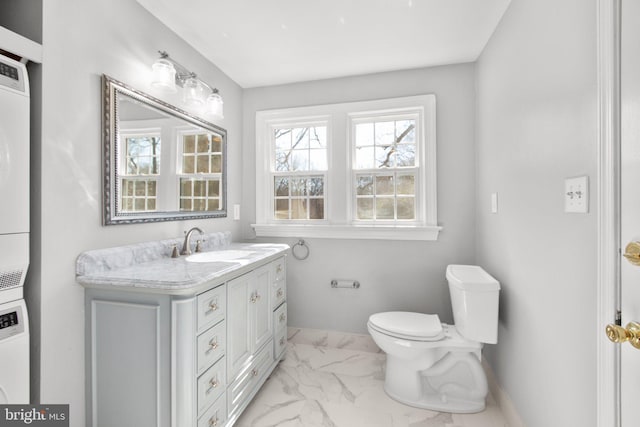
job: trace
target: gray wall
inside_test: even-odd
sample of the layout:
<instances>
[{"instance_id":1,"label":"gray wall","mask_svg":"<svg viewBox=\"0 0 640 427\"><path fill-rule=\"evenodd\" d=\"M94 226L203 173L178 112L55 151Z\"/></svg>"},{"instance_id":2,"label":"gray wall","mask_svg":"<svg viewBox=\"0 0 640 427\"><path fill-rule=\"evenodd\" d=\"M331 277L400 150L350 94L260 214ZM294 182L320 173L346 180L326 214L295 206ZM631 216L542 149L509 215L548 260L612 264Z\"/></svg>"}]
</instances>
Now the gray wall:
<instances>
[{"instance_id":1,"label":"gray wall","mask_svg":"<svg viewBox=\"0 0 640 427\"><path fill-rule=\"evenodd\" d=\"M226 119L218 124L228 129L229 155L229 201L230 205L240 202L241 154L241 90L237 85L147 12L134 0L69 0L65 1L44 2L42 140L37 156L41 159L40 175L35 190L41 201L41 221L38 239L41 277L41 402L70 404L72 427L84 426L85 391L84 386L84 289L75 282L74 270L76 257L86 250L179 236L189 227L196 225L207 231L229 231L239 235L239 223L229 219L188 221L103 227L101 223L101 95L100 75L104 73L142 90L148 90L150 67L160 49L166 50L182 63L198 73L201 78L218 86L225 101Z\"/></svg>"},{"instance_id":2,"label":"gray wall","mask_svg":"<svg viewBox=\"0 0 640 427\"><path fill-rule=\"evenodd\" d=\"M243 124L243 205L242 228L245 240L255 237L250 226L255 220L255 115L260 110L365 100L434 93L437 100L438 223L444 227L437 242L319 239L307 239L311 253L307 260L299 261L290 257L288 262L289 322L291 326L365 333L368 316L376 312L391 310L410 310L438 313L445 322L452 322L448 291L444 277L446 265L452 263L470 263L474 261L475 174L474 145L475 109L474 64L458 65L378 74L245 90ZM356 279L362 284L359 290L331 289L331 279ZM271 239L292 244L298 239Z\"/></svg>"},{"instance_id":3,"label":"gray wall","mask_svg":"<svg viewBox=\"0 0 640 427\"><path fill-rule=\"evenodd\" d=\"M20 35L38 43L42 43L42 6L43 0L2 0L0 4L0 26L4 27Z\"/></svg>"},{"instance_id":4,"label":"gray wall","mask_svg":"<svg viewBox=\"0 0 640 427\"><path fill-rule=\"evenodd\" d=\"M486 352L501 384L528 427L595 426L596 316L596 121L596 1L514 0L477 64L478 107L477 112L477 261L499 279L502 285L499 342L495 347L489 346ZM588 174L591 185L591 209L589 214L564 214L563 209L564 178ZM499 192L499 214L489 214L491 192Z\"/></svg>"}]
</instances>

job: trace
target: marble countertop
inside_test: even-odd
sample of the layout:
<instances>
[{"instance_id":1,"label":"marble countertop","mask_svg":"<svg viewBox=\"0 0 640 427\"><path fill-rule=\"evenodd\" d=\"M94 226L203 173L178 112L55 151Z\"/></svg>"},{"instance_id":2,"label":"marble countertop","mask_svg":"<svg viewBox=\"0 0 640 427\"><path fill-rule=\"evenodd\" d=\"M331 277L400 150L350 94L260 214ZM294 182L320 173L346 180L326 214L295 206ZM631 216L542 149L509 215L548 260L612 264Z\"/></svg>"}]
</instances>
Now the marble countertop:
<instances>
[{"instance_id":1,"label":"marble countertop","mask_svg":"<svg viewBox=\"0 0 640 427\"><path fill-rule=\"evenodd\" d=\"M78 258L76 264L76 281L85 287L127 291L150 292L175 295L196 294L211 287L212 282L220 283L283 255L290 247L285 244L272 244L230 243L230 234L222 233L212 233L205 236L204 251L226 251L233 250L246 252L242 257L232 260L208 262L188 262L186 256L170 258L171 250L177 241L180 249L182 239L174 239L84 252Z\"/></svg>"}]
</instances>

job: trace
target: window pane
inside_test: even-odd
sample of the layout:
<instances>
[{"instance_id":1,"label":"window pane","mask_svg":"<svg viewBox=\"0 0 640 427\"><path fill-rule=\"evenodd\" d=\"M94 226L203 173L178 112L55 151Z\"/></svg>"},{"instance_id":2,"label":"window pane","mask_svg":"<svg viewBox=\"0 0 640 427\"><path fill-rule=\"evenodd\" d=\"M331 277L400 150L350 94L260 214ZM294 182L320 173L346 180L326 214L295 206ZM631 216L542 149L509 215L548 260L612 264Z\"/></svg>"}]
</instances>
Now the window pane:
<instances>
[{"instance_id":1,"label":"window pane","mask_svg":"<svg viewBox=\"0 0 640 427\"><path fill-rule=\"evenodd\" d=\"M322 178L310 178L308 181L308 192L310 196L322 196L324 192L324 179Z\"/></svg>"},{"instance_id":2,"label":"window pane","mask_svg":"<svg viewBox=\"0 0 640 427\"><path fill-rule=\"evenodd\" d=\"M291 148L291 129L274 129L275 139L275 144L276 150L287 150Z\"/></svg>"},{"instance_id":3,"label":"window pane","mask_svg":"<svg viewBox=\"0 0 640 427\"><path fill-rule=\"evenodd\" d=\"M208 194L207 192L208 197L219 197L220 193L220 181L218 180L210 180L207 182L208 188Z\"/></svg>"},{"instance_id":4,"label":"window pane","mask_svg":"<svg viewBox=\"0 0 640 427\"><path fill-rule=\"evenodd\" d=\"M326 149L327 145L326 132L326 128L327 127L323 126L310 127L310 148L314 149L319 148Z\"/></svg>"},{"instance_id":5,"label":"window pane","mask_svg":"<svg viewBox=\"0 0 640 427\"><path fill-rule=\"evenodd\" d=\"M376 176L376 195L394 195L394 181L392 176Z\"/></svg>"},{"instance_id":6,"label":"window pane","mask_svg":"<svg viewBox=\"0 0 640 427\"><path fill-rule=\"evenodd\" d=\"M411 144L399 144L396 149L396 155L397 167L411 167L415 166L415 145Z\"/></svg>"},{"instance_id":7,"label":"window pane","mask_svg":"<svg viewBox=\"0 0 640 427\"><path fill-rule=\"evenodd\" d=\"M192 210L192 206L191 199L181 199L180 204L180 209L183 210L190 211Z\"/></svg>"},{"instance_id":8,"label":"window pane","mask_svg":"<svg viewBox=\"0 0 640 427\"><path fill-rule=\"evenodd\" d=\"M394 198L376 198L376 219L394 219Z\"/></svg>"},{"instance_id":9,"label":"window pane","mask_svg":"<svg viewBox=\"0 0 640 427\"><path fill-rule=\"evenodd\" d=\"M146 209L145 203L145 199L143 198L136 198L134 201L134 209L137 211L145 211Z\"/></svg>"},{"instance_id":10,"label":"window pane","mask_svg":"<svg viewBox=\"0 0 640 427\"><path fill-rule=\"evenodd\" d=\"M181 196L185 197L189 197L192 196L192 183L191 181L186 179L182 179L181 182Z\"/></svg>"},{"instance_id":11,"label":"window pane","mask_svg":"<svg viewBox=\"0 0 640 427\"><path fill-rule=\"evenodd\" d=\"M395 149L393 145L386 145L382 146L375 146L375 164L377 168L386 168L395 167Z\"/></svg>"},{"instance_id":12,"label":"window pane","mask_svg":"<svg viewBox=\"0 0 640 427\"><path fill-rule=\"evenodd\" d=\"M323 170L327 170L327 166L326 149L312 149L309 151L310 157L310 170L318 171Z\"/></svg>"},{"instance_id":13,"label":"window pane","mask_svg":"<svg viewBox=\"0 0 640 427\"><path fill-rule=\"evenodd\" d=\"M356 149L356 169L370 169L374 168L374 147L360 147Z\"/></svg>"},{"instance_id":14,"label":"window pane","mask_svg":"<svg viewBox=\"0 0 640 427\"><path fill-rule=\"evenodd\" d=\"M195 169L195 157L193 156L184 156L183 159L183 166L182 173L186 174L190 174L194 173Z\"/></svg>"},{"instance_id":15,"label":"window pane","mask_svg":"<svg viewBox=\"0 0 640 427\"><path fill-rule=\"evenodd\" d=\"M215 199L210 199L208 200L207 209L209 211L213 211L218 210L220 209L219 204L219 200Z\"/></svg>"},{"instance_id":16,"label":"window pane","mask_svg":"<svg viewBox=\"0 0 640 427\"><path fill-rule=\"evenodd\" d=\"M146 183L143 181L135 181L135 196L139 196L144 197L146 194Z\"/></svg>"},{"instance_id":17,"label":"window pane","mask_svg":"<svg viewBox=\"0 0 640 427\"><path fill-rule=\"evenodd\" d=\"M197 152L200 153L208 153L209 151L209 142L208 135L198 135L197 138Z\"/></svg>"},{"instance_id":18,"label":"window pane","mask_svg":"<svg viewBox=\"0 0 640 427\"><path fill-rule=\"evenodd\" d=\"M183 150L184 154L195 153L195 135L184 135L183 138Z\"/></svg>"},{"instance_id":19,"label":"window pane","mask_svg":"<svg viewBox=\"0 0 640 427\"><path fill-rule=\"evenodd\" d=\"M293 150L292 155L292 160L291 164L292 166L292 170L297 171L304 171L309 170L309 151L305 150Z\"/></svg>"},{"instance_id":20,"label":"window pane","mask_svg":"<svg viewBox=\"0 0 640 427\"><path fill-rule=\"evenodd\" d=\"M291 219L307 219L307 199L291 199Z\"/></svg>"},{"instance_id":21,"label":"window pane","mask_svg":"<svg viewBox=\"0 0 640 427\"><path fill-rule=\"evenodd\" d=\"M395 139L395 127L393 121L386 122L375 122L375 145L390 145L394 143Z\"/></svg>"},{"instance_id":22,"label":"window pane","mask_svg":"<svg viewBox=\"0 0 640 427\"><path fill-rule=\"evenodd\" d=\"M398 143L415 143L415 120L400 120L396 122L396 134L395 138Z\"/></svg>"},{"instance_id":23,"label":"window pane","mask_svg":"<svg viewBox=\"0 0 640 427\"><path fill-rule=\"evenodd\" d=\"M156 199L152 198L147 200L147 210L151 211L152 210L156 210Z\"/></svg>"},{"instance_id":24,"label":"window pane","mask_svg":"<svg viewBox=\"0 0 640 427\"><path fill-rule=\"evenodd\" d=\"M357 198L357 219L374 219L373 212L373 198Z\"/></svg>"},{"instance_id":25,"label":"window pane","mask_svg":"<svg viewBox=\"0 0 640 427\"><path fill-rule=\"evenodd\" d=\"M355 126L355 142L356 146L370 146L374 145L374 123L362 123Z\"/></svg>"},{"instance_id":26,"label":"window pane","mask_svg":"<svg viewBox=\"0 0 640 427\"><path fill-rule=\"evenodd\" d=\"M397 208L398 212L397 213L398 219L415 219L415 199L412 197L403 197L397 199Z\"/></svg>"},{"instance_id":27,"label":"window pane","mask_svg":"<svg viewBox=\"0 0 640 427\"><path fill-rule=\"evenodd\" d=\"M278 199L275 203L275 218L278 219L289 219L289 200L287 199Z\"/></svg>"},{"instance_id":28,"label":"window pane","mask_svg":"<svg viewBox=\"0 0 640 427\"><path fill-rule=\"evenodd\" d=\"M198 155L197 158L197 173L209 173L209 156L207 155Z\"/></svg>"},{"instance_id":29,"label":"window pane","mask_svg":"<svg viewBox=\"0 0 640 427\"><path fill-rule=\"evenodd\" d=\"M222 138L218 136L214 135L212 137L212 143L211 152L220 153L222 152Z\"/></svg>"},{"instance_id":30,"label":"window pane","mask_svg":"<svg viewBox=\"0 0 640 427\"><path fill-rule=\"evenodd\" d=\"M291 195L294 196L305 196L307 193L306 183L306 179L292 179L291 182Z\"/></svg>"},{"instance_id":31,"label":"window pane","mask_svg":"<svg viewBox=\"0 0 640 427\"><path fill-rule=\"evenodd\" d=\"M275 160L276 158L275 171L287 171L291 170L291 168L289 162L289 157L290 151L284 152L286 151L278 151L277 150Z\"/></svg>"},{"instance_id":32,"label":"window pane","mask_svg":"<svg viewBox=\"0 0 640 427\"><path fill-rule=\"evenodd\" d=\"M309 128L294 128L293 131L293 135L292 148L297 149L305 149L309 148Z\"/></svg>"},{"instance_id":33,"label":"window pane","mask_svg":"<svg viewBox=\"0 0 640 427\"><path fill-rule=\"evenodd\" d=\"M222 171L222 159L221 155L212 155L210 159L210 172L213 173L221 173Z\"/></svg>"},{"instance_id":34,"label":"window pane","mask_svg":"<svg viewBox=\"0 0 640 427\"><path fill-rule=\"evenodd\" d=\"M206 188L205 186L205 182L201 180L195 180L194 182L193 180L194 187L193 185L194 196L197 197L203 197L206 195L205 192Z\"/></svg>"},{"instance_id":35,"label":"window pane","mask_svg":"<svg viewBox=\"0 0 640 427\"><path fill-rule=\"evenodd\" d=\"M275 196L288 196L289 194L289 180L286 178L275 178L274 183L274 190Z\"/></svg>"},{"instance_id":36,"label":"window pane","mask_svg":"<svg viewBox=\"0 0 640 427\"><path fill-rule=\"evenodd\" d=\"M373 195L373 176L369 175L358 175L356 178L356 195Z\"/></svg>"},{"instance_id":37,"label":"window pane","mask_svg":"<svg viewBox=\"0 0 640 427\"><path fill-rule=\"evenodd\" d=\"M408 195L415 195L415 175L399 175L397 178L397 194Z\"/></svg>"},{"instance_id":38,"label":"window pane","mask_svg":"<svg viewBox=\"0 0 640 427\"><path fill-rule=\"evenodd\" d=\"M324 199L309 199L309 219L324 219Z\"/></svg>"},{"instance_id":39,"label":"window pane","mask_svg":"<svg viewBox=\"0 0 640 427\"><path fill-rule=\"evenodd\" d=\"M155 196L157 195L156 190L156 181L148 181L147 184L147 195L150 196Z\"/></svg>"}]
</instances>

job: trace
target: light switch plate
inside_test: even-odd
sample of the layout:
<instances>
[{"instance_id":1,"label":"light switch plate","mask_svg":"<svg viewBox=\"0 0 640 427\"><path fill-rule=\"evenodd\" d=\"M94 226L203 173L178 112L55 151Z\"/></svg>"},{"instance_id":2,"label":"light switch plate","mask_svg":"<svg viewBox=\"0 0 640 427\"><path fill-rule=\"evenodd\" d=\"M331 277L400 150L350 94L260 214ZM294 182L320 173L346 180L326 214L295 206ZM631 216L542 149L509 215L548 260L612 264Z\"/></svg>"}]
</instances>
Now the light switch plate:
<instances>
[{"instance_id":1,"label":"light switch plate","mask_svg":"<svg viewBox=\"0 0 640 427\"><path fill-rule=\"evenodd\" d=\"M491 213L496 214L494 213L498 213L498 193L491 193Z\"/></svg>"},{"instance_id":2,"label":"light switch plate","mask_svg":"<svg viewBox=\"0 0 640 427\"><path fill-rule=\"evenodd\" d=\"M234 204L233 207L233 219L236 220L240 220L240 205L238 204Z\"/></svg>"},{"instance_id":3,"label":"light switch plate","mask_svg":"<svg viewBox=\"0 0 640 427\"><path fill-rule=\"evenodd\" d=\"M565 201L565 212L570 213L588 213L589 197L588 176L582 176L578 177L568 178L565 181L564 199Z\"/></svg>"}]
</instances>

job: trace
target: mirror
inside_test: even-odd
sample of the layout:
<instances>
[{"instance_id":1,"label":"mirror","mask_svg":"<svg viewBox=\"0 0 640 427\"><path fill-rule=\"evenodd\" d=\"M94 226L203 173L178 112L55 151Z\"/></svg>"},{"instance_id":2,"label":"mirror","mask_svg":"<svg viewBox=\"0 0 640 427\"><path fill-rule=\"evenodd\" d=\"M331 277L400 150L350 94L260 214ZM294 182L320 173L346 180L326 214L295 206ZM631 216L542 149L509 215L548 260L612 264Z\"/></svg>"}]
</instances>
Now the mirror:
<instances>
[{"instance_id":1,"label":"mirror","mask_svg":"<svg viewBox=\"0 0 640 427\"><path fill-rule=\"evenodd\" d=\"M131 223L226 217L226 131L218 126L198 118L178 108L128 86L103 74L103 225Z\"/></svg>"}]
</instances>

